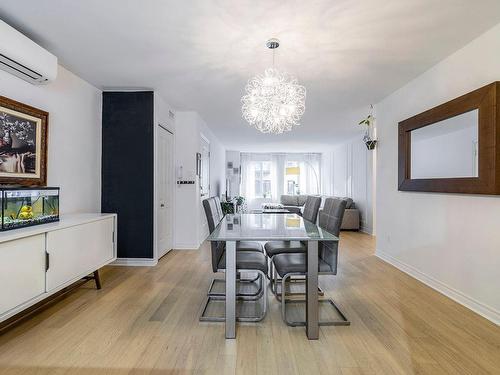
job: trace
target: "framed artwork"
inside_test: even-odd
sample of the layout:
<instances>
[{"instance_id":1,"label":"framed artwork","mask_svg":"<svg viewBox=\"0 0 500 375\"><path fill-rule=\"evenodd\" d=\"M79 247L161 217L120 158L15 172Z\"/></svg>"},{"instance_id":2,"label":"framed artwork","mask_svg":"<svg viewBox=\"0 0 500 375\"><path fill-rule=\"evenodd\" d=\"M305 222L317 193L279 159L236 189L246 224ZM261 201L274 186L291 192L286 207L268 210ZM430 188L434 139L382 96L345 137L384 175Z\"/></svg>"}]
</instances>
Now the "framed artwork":
<instances>
[{"instance_id":1,"label":"framed artwork","mask_svg":"<svg viewBox=\"0 0 500 375\"><path fill-rule=\"evenodd\" d=\"M35 186L46 186L47 164L48 113L38 109L16 101L0 96L0 184Z\"/></svg>"}]
</instances>

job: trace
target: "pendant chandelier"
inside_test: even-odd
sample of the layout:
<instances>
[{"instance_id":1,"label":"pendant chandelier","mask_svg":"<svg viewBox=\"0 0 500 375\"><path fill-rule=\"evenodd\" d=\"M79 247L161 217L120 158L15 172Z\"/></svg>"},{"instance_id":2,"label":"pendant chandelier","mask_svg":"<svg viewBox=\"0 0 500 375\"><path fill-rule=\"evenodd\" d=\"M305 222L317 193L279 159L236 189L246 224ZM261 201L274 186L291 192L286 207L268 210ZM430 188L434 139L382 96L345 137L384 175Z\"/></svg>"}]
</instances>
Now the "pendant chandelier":
<instances>
[{"instance_id":1,"label":"pendant chandelier","mask_svg":"<svg viewBox=\"0 0 500 375\"><path fill-rule=\"evenodd\" d=\"M245 88L246 95L242 96L242 111L243 117L248 123L264 133L269 133L280 134L286 131L290 131L295 126L300 125L300 120L305 110L305 103L306 91L305 87L299 84L297 79L285 72L282 72L274 68L274 57L275 51L279 46L279 39L271 39L266 42L267 48L271 49L273 53L273 67L265 70L264 74L255 76L249 80Z\"/></svg>"}]
</instances>

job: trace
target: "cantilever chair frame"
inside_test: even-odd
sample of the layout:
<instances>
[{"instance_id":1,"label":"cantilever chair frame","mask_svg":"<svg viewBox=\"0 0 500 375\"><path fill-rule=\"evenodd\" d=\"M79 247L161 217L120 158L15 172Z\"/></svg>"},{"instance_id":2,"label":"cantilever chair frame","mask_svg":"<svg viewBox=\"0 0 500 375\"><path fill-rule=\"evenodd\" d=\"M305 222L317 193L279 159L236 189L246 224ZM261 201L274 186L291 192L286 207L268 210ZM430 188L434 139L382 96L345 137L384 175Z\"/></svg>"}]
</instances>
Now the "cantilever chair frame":
<instances>
[{"instance_id":1,"label":"cantilever chair frame","mask_svg":"<svg viewBox=\"0 0 500 375\"><path fill-rule=\"evenodd\" d=\"M281 293L278 289L278 287L281 283L282 279L279 278L276 270L274 266L273 260L274 256L270 258L271 263L270 272L271 273L270 282L271 290L277 300L281 303ZM298 273L290 276L301 276L298 278L290 278L289 282L300 284L305 284L306 280L305 275ZM285 296L306 296L305 292L285 292ZM324 292L318 284L318 296L324 296Z\"/></svg>"},{"instance_id":2,"label":"cantilever chair frame","mask_svg":"<svg viewBox=\"0 0 500 375\"><path fill-rule=\"evenodd\" d=\"M256 301L263 298L262 304L263 306L261 315L254 317L239 317L238 320L245 322L258 322L264 318L267 310L267 287L264 282L266 276L264 272L256 269L236 269L237 281L250 283L259 280L259 287L257 291L253 293L237 293L236 297L238 300L251 301ZM216 281L214 278L210 284L205 303L203 304L199 320L204 321L221 322L225 321L225 317L206 317L205 313L211 300L225 300L225 294L211 291ZM203 201L203 204L210 231L212 232L220 222L220 218L216 223L214 219L214 213L212 209L213 203L220 217L222 214L218 197L211 197ZM220 272L225 274L226 270L214 266L219 260L226 250L221 248L222 253L214 259L214 252L213 243L211 244L212 260L212 270L216 273ZM258 273L255 279L241 279L241 272L247 272ZM213 200L210 204L209 200Z\"/></svg>"},{"instance_id":3,"label":"cantilever chair frame","mask_svg":"<svg viewBox=\"0 0 500 375\"><path fill-rule=\"evenodd\" d=\"M261 287L257 296L250 298L246 298L241 295L237 295L237 299L247 301L254 301L262 299L262 312L260 316L254 317L236 317L236 320L240 322L257 322L262 321L265 317L267 310L267 288L263 281L266 277L265 273L259 270L236 269L238 273L245 272L257 272L261 283ZM204 322L225 322L225 317L206 317L205 314L207 307L211 300L225 300L225 296L212 296L208 295L206 300L202 307L200 315L199 321ZM221 272L225 274L225 269L220 269L216 272Z\"/></svg>"},{"instance_id":4,"label":"cantilever chair frame","mask_svg":"<svg viewBox=\"0 0 500 375\"><path fill-rule=\"evenodd\" d=\"M273 293L278 301L281 301L278 291L278 284L280 283L275 283L275 279L274 275L276 272L273 261L274 256L272 257L268 257L269 261L268 276L269 281L270 279L271 289L272 293ZM314 215L315 219L313 222L314 224L316 223L318 214L319 214L322 198L315 196L310 196L314 199L319 199L319 201L317 209L313 209L316 215ZM296 292L287 292L286 295L293 296L304 296L306 293ZM305 283L305 278L297 278L293 279L290 279L290 282L301 283ZM323 297L324 292L318 285L318 295ZM308 219L302 218L306 221ZM278 278L279 282L282 280ZM308 204L306 200L306 205Z\"/></svg>"},{"instance_id":5,"label":"cantilever chair frame","mask_svg":"<svg viewBox=\"0 0 500 375\"><path fill-rule=\"evenodd\" d=\"M242 283L253 283L257 281L259 282L259 287L257 291L253 293L237 293L237 299L249 301L253 301L258 299L262 296L262 292L264 285L262 277L256 270L248 270L248 272L257 273L256 277L252 279L242 279L240 274L246 270L238 270L237 275L237 282ZM213 292L212 290L216 282L220 282L225 284L225 279L219 279L213 278L208 290L207 296L216 299L225 299L225 293L217 292ZM218 269L217 273L225 271Z\"/></svg>"},{"instance_id":6,"label":"cantilever chair frame","mask_svg":"<svg viewBox=\"0 0 500 375\"><path fill-rule=\"evenodd\" d=\"M330 221L333 218L334 228L330 228L334 234L338 235L340 231L340 227L345 209L345 201L343 200L328 198L325 202L325 207L328 207L328 212L320 213L319 224L323 228L321 221L326 220L326 229L328 229ZM282 317L286 324L293 326L301 326L307 323L304 321L288 321L286 314L286 307L287 299L286 286L287 280L293 276L303 276L307 273L303 272L288 272L283 275L281 281L281 303ZM336 326L341 325L345 326L350 325L350 323L340 308L335 303L332 299L324 299L319 302L327 302L339 313L341 318L340 320L326 321L320 321L319 325L331 325ZM332 263L333 259L324 259L329 266L330 270L328 271L322 271L318 270L318 277L322 275L336 275L337 271L338 255L338 241L335 245L335 251L334 259L335 267ZM278 270L275 266L274 282L277 293L278 275ZM305 300L289 300L288 303L295 302L295 303L306 302ZM327 250L328 246L321 251L327 251L331 253L333 249Z\"/></svg>"},{"instance_id":7,"label":"cantilever chair frame","mask_svg":"<svg viewBox=\"0 0 500 375\"><path fill-rule=\"evenodd\" d=\"M288 321L286 314L286 303L305 303L305 300L286 300L286 295L290 295L286 293L286 285L287 279L293 276L304 276L304 273L296 272L292 272L284 275L281 280L281 298L279 299L281 302L281 309L282 317L286 324L293 327L306 325L306 321ZM318 325L325 326L349 326L350 322L342 310L335 302L333 299L329 298L330 299L323 299L318 301L321 303L328 303L338 312L341 317L341 320L329 321L320 321ZM318 277L324 275L336 275L331 272L318 272ZM274 282L278 284L277 274L279 273L275 270L274 278Z\"/></svg>"},{"instance_id":8,"label":"cantilever chair frame","mask_svg":"<svg viewBox=\"0 0 500 375\"><path fill-rule=\"evenodd\" d=\"M237 296L238 299L252 300L257 300L261 295L261 290L264 284L263 280L258 273L254 279L243 279L240 277L240 273L237 273L237 282L244 283L252 283L259 280L259 289L254 293L238 293ZM219 298L224 298L225 294L218 292L213 292L213 288L216 282L221 282L225 283L225 281L217 278L213 278L209 286L207 294L208 297ZM220 202L218 197L212 197L205 199L207 200L214 199L217 209L221 210L220 206ZM207 216L207 219L210 231L214 230L218 223L213 222L213 223L210 223ZM207 215L207 209L205 207L205 203L203 203L205 212L205 215ZM213 271L216 273L220 272L220 270ZM212 224L214 228L210 228L211 224ZM262 251L262 245L260 245ZM222 214L222 211L219 213Z\"/></svg>"}]
</instances>

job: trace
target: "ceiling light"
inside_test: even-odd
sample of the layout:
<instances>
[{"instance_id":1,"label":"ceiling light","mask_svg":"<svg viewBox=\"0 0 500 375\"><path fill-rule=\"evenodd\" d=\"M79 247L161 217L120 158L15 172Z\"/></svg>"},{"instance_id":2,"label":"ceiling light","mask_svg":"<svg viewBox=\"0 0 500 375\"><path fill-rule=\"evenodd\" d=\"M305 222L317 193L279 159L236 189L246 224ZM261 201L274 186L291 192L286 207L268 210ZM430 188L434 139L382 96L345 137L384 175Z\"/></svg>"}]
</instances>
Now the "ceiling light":
<instances>
[{"instance_id":1,"label":"ceiling light","mask_svg":"<svg viewBox=\"0 0 500 375\"><path fill-rule=\"evenodd\" d=\"M298 80L294 77L285 72L275 69L274 64L274 57L275 49L279 47L279 40L275 39L271 39L266 42L266 46L273 51L273 67L265 70L264 74L255 76L249 80L245 88L246 95L242 96L242 111L243 117L248 123L264 133L272 133L279 134L290 130L295 126L300 125L300 120L305 110L305 104L306 90L304 86L298 84Z\"/></svg>"}]
</instances>

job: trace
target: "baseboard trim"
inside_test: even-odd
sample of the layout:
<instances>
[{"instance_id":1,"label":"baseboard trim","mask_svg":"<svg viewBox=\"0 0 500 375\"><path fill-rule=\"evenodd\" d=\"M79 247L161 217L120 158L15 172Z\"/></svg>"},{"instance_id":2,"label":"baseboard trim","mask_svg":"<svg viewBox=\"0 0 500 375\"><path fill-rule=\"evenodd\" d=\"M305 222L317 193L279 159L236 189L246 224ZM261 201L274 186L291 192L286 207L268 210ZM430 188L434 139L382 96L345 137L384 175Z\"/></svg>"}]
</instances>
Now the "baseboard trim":
<instances>
[{"instance_id":1,"label":"baseboard trim","mask_svg":"<svg viewBox=\"0 0 500 375\"><path fill-rule=\"evenodd\" d=\"M158 261L156 259L144 258L118 258L110 265L121 266L153 266L157 265Z\"/></svg>"},{"instance_id":2,"label":"baseboard trim","mask_svg":"<svg viewBox=\"0 0 500 375\"><path fill-rule=\"evenodd\" d=\"M373 235L373 231L372 228L368 228L368 227L361 226L360 229L361 232L371 235Z\"/></svg>"},{"instance_id":3,"label":"baseboard trim","mask_svg":"<svg viewBox=\"0 0 500 375\"><path fill-rule=\"evenodd\" d=\"M201 244L196 245L195 243L178 243L180 244L176 244L174 247L175 250L198 250Z\"/></svg>"},{"instance_id":4,"label":"baseboard trim","mask_svg":"<svg viewBox=\"0 0 500 375\"><path fill-rule=\"evenodd\" d=\"M469 296L422 272L414 267L409 265L378 249L377 248L375 255L382 260L390 264L405 273L411 276L421 282L458 303L466 307L497 325L500 326L500 312L493 308L480 302Z\"/></svg>"}]
</instances>

